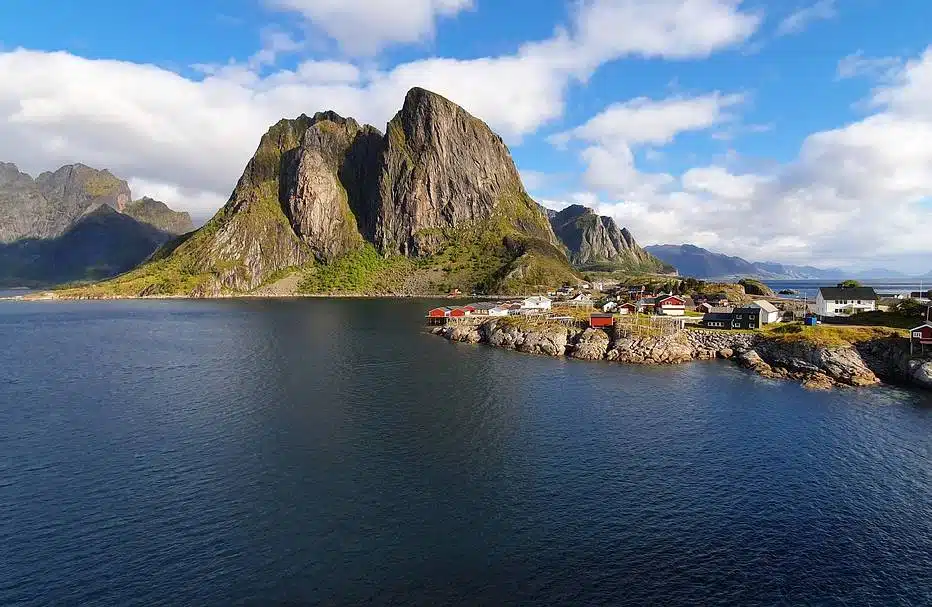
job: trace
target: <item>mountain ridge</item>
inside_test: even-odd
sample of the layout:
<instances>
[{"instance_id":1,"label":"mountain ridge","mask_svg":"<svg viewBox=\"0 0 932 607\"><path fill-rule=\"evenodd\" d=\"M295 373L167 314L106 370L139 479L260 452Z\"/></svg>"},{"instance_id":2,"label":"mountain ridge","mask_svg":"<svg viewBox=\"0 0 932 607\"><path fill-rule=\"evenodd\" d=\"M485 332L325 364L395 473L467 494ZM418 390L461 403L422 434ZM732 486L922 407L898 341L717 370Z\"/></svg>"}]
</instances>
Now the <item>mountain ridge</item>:
<instances>
[{"instance_id":1,"label":"mountain ridge","mask_svg":"<svg viewBox=\"0 0 932 607\"><path fill-rule=\"evenodd\" d=\"M421 293L456 288L502 293L522 292L578 280L549 223L525 189L506 145L487 125L450 100L417 87L409 91L401 109L387 125L385 133L330 111L276 122L262 138L226 204L202 228L168 244L149 263L99 289L122 294L182 294L208 296L248 292L299 269L303 292ZM341 267L343 276L334 276L333 267Z\"/></svg>"},{"instance_id":2,"label":"mountain ridge","mask_svg":"<svg viewBox=\"0 0 932 607\"><path fill-rule=\"evenodd\" d=\"M42 172L34 179L12 163L0 163L0 282L7 284L48 284L80 280L98 280L132 269L168 240L177 234L193 228L189 214L175 212L162 203L147 197L133 203L128 183L106 170L98 170L80 163L66 165L55 170Z\"/></svg>"},{"instance_id":3,"label":"mountain ridge","mask_svg":"<svg viewBox=\"0 0 932 607\"><path fill-rule=\"evenodd\" d=\"M866 271L855 272L834 268L825 269L812 266L802 266L770 262L752 262L740 257L726 255L688 244L681 245L651 245L644 247L648 252L677 268L682 275L703 279L708 278L747 277L768 280L832 280L846 278L868 279L897 278L909 278L907 274L880 268Z\"/></svg>"}]
</instances>

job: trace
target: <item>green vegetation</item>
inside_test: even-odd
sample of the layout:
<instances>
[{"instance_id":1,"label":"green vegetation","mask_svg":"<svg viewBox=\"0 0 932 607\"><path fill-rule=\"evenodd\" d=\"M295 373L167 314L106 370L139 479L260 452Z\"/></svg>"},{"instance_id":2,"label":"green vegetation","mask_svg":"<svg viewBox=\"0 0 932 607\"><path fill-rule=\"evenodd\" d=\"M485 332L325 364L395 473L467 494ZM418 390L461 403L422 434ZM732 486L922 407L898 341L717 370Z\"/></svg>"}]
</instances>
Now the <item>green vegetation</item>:
<instances>
[{"instance_id":1,"label":"green vegetation","mask_svg":"<svg viewBox=\"0 0 932 607\"><path fill-rule=\"evenodd\" d=\"M746 294L754 296L774 296L774 292L769 287L759 280L748 278L744 278L737 283L744 288Z\"/></svg>"},{"instance_id":2,"label":"green vegetation","mask_svg":"<svg viewBox=\"0 0 932 607\"><path fill-rule=\"evenodd\" d=\"M843 347L862 342L894 337L903 337L904 333L895 329L884 327L857 327L837 325L820 325L813 327L803 325L798 323L768 325L761 330L762 334L770 338L786 343L806 343L826 347Z\"/></svg>"},{"instance_id":3,"label":"green vegetation","mask_svg":"<svg viewBox=\"0 0 932 607\"><path fill-rule=\"evenodd\" d=\"M863 286L859 281L855 280L846 280L837 284L837 287L842 288L855 288Z\"/></svg>"},{"instance_id":4,"label":"green vegetation","mask_svg":"<svg viewBox=\"0 0 932 607\"><path fill-rule=\"evenodd\" d=\"M84 190L87 195L94 197L108 196L118 193L122 186L121 181L106 171L95 172L87 177L84 183Z\"/></svg>"},{"instance_id":5,"label":"green vegetation","mask_svg":"<svg viewBox=\"0 0 932 607\"><path fill-rule=\"evenodd\" d=\"M304 272L304 277L298 286L299 293L312 294L355 294L364 295L392 293L397 294L403 293L406 280L411 273L417 269L417 261L400 256L382 257L371 244L366 244L360 248L335 259L330 264L309 266Z\"/></svg>"}]
</instances>

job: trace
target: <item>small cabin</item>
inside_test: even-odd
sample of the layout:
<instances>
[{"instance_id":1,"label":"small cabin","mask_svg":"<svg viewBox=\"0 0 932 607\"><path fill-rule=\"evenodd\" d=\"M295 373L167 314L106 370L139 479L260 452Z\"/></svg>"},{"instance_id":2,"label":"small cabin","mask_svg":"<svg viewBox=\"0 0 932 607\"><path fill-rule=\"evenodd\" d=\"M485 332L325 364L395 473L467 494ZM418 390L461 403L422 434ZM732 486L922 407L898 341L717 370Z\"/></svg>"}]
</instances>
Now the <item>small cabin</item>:
<instances>
[{"instance_id":1,"label":"small cabin","mask_svg":"<svg viewBox=\"0 0 932 607\"><path fill-rule=\"evenodd\" d=\"M919 326L910 330L910 348L911 354L920 353L924 353L927 347L932 346L932 322L927 322Z\"/></svg>"},{"instance_id":2,"label":"small cabin","mask_svg":"<svg viewBox=\"0 0 932 607\"><path fill-rule=\"evenodd\" d=\"M614 315L607 313L590 314L590 328L611 328L614 324Z\"/></svg>"},{"instance_id":3,"label":"small cabin","mask_svg":"<svg viewBox=\"0 0 932 607\"><path fill-rule=\"evenodd\" d=\"M449 316L452 318L460 318L465 317L471 314L470 311L465 308L461 307L451 308Z\"/></svg>"},{"instance_id":4,"label":"small cabin","mask_svg":"<svg viewBox=\"0 0 932 607\"><path fill-rule=\"evenodd\" d=\"M451 312L450 308L446 307L438 307L428 311L427 316L429 318L444 318L449 317Z\"/></svg>"},{"instance_id":5,"label":"small cabin","mask_svg":"<svg viewBox=\"0 0 932 607\"><path fill-rule=\"evenodd\" d=\"M638 308L636 304L632 303L625 303L620 305L616 309L616 313L623 315L635 314L638 312Z\"/></svg>"}]
</instances>

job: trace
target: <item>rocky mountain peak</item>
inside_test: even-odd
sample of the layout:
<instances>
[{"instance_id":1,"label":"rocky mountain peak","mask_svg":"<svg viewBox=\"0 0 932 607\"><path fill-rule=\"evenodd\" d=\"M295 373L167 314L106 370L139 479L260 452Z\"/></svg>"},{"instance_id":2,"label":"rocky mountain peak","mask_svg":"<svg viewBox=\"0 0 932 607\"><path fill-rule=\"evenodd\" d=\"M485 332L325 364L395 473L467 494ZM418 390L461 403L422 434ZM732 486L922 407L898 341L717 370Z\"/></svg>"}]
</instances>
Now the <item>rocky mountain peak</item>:
<instances>
[{"instance_id":1,"label":"rocky mountain peak","mask_svg":"<svg viewBox=\"0 0 932 607\"><path fill-rule=\"evenodd\" d=\"M554 231L569 251L571 260L577 267L590 267L598 265L615 266L636 271L657 272L667 271L665 264L648 253L639 246L627 228L619 229L613 218L599 215L591 208L575 203L552 215L550 221Z\"/></svg>"},{"instance_id":2,"label":"rocky mountain peak","mask_svg":"<svg viewBox=\"0 0 932 607\"><path fill-rule=\"evenodd\" d=\"M409 255L429 255L438 250L448 239L450 230L498 214L512 218L518 230L551 243L556 240L544 217L525 191L509 151L502 140L486 124L446 98L420 88L414 88L407 94L402 110L389 122L379 190L382 206L376 221L374 239L381 250Z\"/></svg>"},{"instance_id":3,"label":"rocky mountain peak","mask_svg":"<svg viewBox=\"0 0 932 607\"><path fill-rule=\"evenodd\" d=\"M173 211L169 206L162 202L148 197L144 197L129 204L124 208L123 213L138 221L149 225L168 234L175 235L183 234L193 230L193 224L190 215L186 212Z\"/></svg>"}]
</instances>

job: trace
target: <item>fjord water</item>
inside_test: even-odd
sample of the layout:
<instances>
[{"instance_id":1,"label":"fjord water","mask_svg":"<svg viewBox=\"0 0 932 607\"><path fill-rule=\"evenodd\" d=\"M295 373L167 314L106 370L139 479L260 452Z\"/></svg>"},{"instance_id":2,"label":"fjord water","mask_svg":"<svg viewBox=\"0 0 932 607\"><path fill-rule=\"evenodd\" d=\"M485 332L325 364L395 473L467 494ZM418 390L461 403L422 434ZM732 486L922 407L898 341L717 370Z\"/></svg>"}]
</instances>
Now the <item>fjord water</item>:
<instances>
[{"instance_id":1,"label":"fjord water","mask_svg":"<svg viewBox=\"0 0 932 607\"><path fill-rule=\"evenodd\" d=\"M0 302L0 605L321 604L915 604L932 603L932 402L928 396L890 389L815 393L793 384L768 382L724 362L648 368L544 358L448 342L424 333L420 319L429 302L376 300L230 301Z\"/></svg>"}]
</instances>

